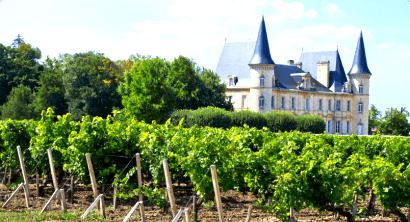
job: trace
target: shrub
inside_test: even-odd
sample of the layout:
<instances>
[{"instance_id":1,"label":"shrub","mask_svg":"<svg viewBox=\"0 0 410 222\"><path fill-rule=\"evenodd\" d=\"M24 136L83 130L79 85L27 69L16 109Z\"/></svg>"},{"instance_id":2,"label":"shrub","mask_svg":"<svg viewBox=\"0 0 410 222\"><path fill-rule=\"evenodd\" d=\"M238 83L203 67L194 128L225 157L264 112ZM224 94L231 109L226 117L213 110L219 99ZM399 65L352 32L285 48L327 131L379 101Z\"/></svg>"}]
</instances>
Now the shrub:
<instances>
[{"instance_id":1,"label":"shrub","mask_svg":"<svg viewBox=\"0 0 410 222\"><path fill-rule=\"evenodd\" d=\"M324 120L321 116L315 115L301 115L296 117L297 125L297 130L303 132L309 132L317 134L320 134L324 132L325 130L326 124Z\"/></svg>"},{"instance_id":2,"label":"shrub","mask_svg":"<svg viewBox=\"0 0 410 222\"><path fill-rule=\"evenodd\" d=\"M267 122L266 126L273 132L277 132L282 131L282 132L296 130L297 126L296 118L295 117L292 113L283 111L271 111L264 114Z\"/></svg>"},{"instance_id":3,"label":"shrub","mask_svg":"<svg viewBox=\"0 0 410 222\"><path fill-rule=\"evenodd\" d=\"M175 126L177 126L182 118L184 118L183 127L187 128L188 127L187 120L188 116L191 115L192 112L196 112L195 111L186 109L180 109L182 110L177 110L172 112L170 116L170 122Z\"/></svg>"},{"instance_id":4,"label":"shrub","mask_svg":"<svg viewBox=\"0 0 410 222\"><path fill-rule=\"evenodd\" d=\"M267 121L263 113L246 110L241 110L239 111L235 111L230 113L232 120L232 126L239 127L243 127L244 124L246 124L250 127L254 127L258 129L263 129L261 128L266 127Z\"/></svg>"},{"instance_id":5,"label":"shrub","mask_svg":"<svg viewBox=\"0 0 410 222\"><path fill-rule=\"evenodd\" d=\"M221 108L211 107L207 107L205 108L199 108L198 110L192 111L188 117L187 118L187 127L191 127L197 124L199 128L200 127L208 126L210 127L225 128L229 128L231 125L231 118L228 111L225 110Z\"/></svg>"}]
</instances>

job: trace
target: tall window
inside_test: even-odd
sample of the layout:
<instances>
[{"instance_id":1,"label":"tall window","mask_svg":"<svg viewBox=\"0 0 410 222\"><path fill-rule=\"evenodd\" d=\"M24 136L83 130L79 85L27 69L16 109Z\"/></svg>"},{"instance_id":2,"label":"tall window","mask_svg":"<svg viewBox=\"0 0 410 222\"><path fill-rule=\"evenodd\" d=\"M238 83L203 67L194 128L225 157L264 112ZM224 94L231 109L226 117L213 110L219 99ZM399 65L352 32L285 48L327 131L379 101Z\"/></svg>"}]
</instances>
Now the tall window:
<instances>
[{"instance_id":1,"label":"tall window","mask_svg":"<svg viewBox=\"0 0 410 222\"><path fill-rule=\"evenodd\" d=\"M260 97L259 100L259 106L260 108L264 108L264 97Z\"/></svg>"},{"instance_id":2,"label":"tall window","mask_svg":"<svg viewBox=\"0 0 410 222\"><path fill-rule=\"evenodd\" d=\"M247 108L247 96L243 96L243 103L242 104L243 108Z\"/></svg>"},{"instance_id":3,"label":"tall window","mask_svg":"<svg viewBox=\"0 0 410 222\"><path fill-rule=\"evenodd\" d=\"M336 102L336 111L341 111L341 102L342 101L338 100Z\"/></svg>"},{"instance_id":4,"label":"tall window","mask_svg":"<svg viewBox=\"0 0 410 222\"><path fill-rule=\"evenodd\" d=\"M359 94L363 94L363 85L359 85Z\"/></svg>"},{"instance_id":5,"label":"tall window","mask_svg":"<svg viewBox=\"0 0 410 222\"><path fill-rule=\"evenodd\" d=\"M332 102L330 99L328 102L328 110L331 111L332 109Z\"/></svg>"},{"instance_id":6,"label":"tall window","mask_svg":"<svg viewBox=\"0 0 410 222\"><path fill-rule=\"evenodd\" d=\"M305 101L305 110L309 110L309 98L306 98Z\"/></svg>"},{"instance_id":7,"label":"tall window","mask_svg":"<svg viewBox=\"0 0 410 222\"><path fill-rule=\"evenodd\" d=\"M319 103L319 110L323 110L322 98L321 100L320 98Z\"/></svg>"},{"instance_id":8,"label":"tall window","mask_svg":"<svg viewBox=\"0 0 410 222\"><path fill-rule=\"evenodd\" d=\"M347 112L350 112L350 101L347 101Z\"/></svg>"},{"instance_id":9,"label":"tall window","mask_svg":"<svg viewBox=\"0 0 410 222\"><path fill-rule=\"evenodd\" d=\"M285 97L282 97L281 100L281 109L285 109Z\"/></svg>"},{"instance_id":10,"label":"tall window","mask_svg":"<svg viewBox=\"0 0 410 222\"><path fill-rule=\"evenodd\" d=\"M346 133L349 134L350 134L350 121L347 121L346 126Z\"/></svg>"},{"instance_id":11,"label":"tall window","mask_svg":"<svg viewBox=\"0 0 410 222\"><path fill-rule=\"evenodd\" d=\"M363 126L364 125L360 124L358 126L358 133L356 134L361 135L363 134Z\"/></svg>"},{"instance_id":12,"label":"tall window","mask_svg":"<svg viewBox=\"0 0 410 222\"><path fill-rule=\"evenodd\" d=\"M340 133L340 121L336 121L336 133Z\"/></svg>"},{"instance_id":13,"label":"tall window","mask_svg":"<svg viewBox=\"0 0 410 222\"><path fill-rule=\"evenodd\" d=\"M260 78L260 86L263 87L264 87L264 78L262 75Z\"/></svg>"},{"instance_id":14,"label":"tall window","mask_svg":"<svg viewBox=\"0 0 410 222\"><path fill-rule=\"evenodd\" d=\"M295 98L291 98L291 109L295 109Z\"/></svg>"},{"instance_id":15,"label":"tall window","mask_svg":"<svg viewBox=\"0 0 410 222\"><path fill-rule=\"evenodd\" d=\"M359 105L358 109L359 113L362 113L363 111L363 103L359 103Z\"/></svg>"},{"instance_id":16,"label":"tall window","mask_svg":"<svg viewBox=\"0 0 410 222\"><path fill-rule=\"evenodd\" d=\"M272 96L271 101L271 108L274 108L276 106L274 104L275 98L276 97Z\"/></svg>"},{"instance_id":17,"label":"tall window","mask_svg":"<svg viewBox=\"0 0 410 222\"><path fill-rule=\"evenodd\" d=\"M232 105L232 96L228 96L228 103L231 103Z\"/></svg>"},{"instance_id":18,"label":"tall window","mask_svg":"<svg viewBox=\"0 0 410 222\"><path fill-rule=\"evenodd\" d=\"M327 133L330 134L331 134L331 122L329 119L327 122Z\"/></svg>"},{"instance_id":19,"label":"tall window","mask_svg":"<svg viewBox=\"0 0 410 222\"><path fill-rule=\"evenodd\" d=\"M231 77L229 80L229 86L232 86L233 84L233 79Z\"/></svg>"}]
</instances>

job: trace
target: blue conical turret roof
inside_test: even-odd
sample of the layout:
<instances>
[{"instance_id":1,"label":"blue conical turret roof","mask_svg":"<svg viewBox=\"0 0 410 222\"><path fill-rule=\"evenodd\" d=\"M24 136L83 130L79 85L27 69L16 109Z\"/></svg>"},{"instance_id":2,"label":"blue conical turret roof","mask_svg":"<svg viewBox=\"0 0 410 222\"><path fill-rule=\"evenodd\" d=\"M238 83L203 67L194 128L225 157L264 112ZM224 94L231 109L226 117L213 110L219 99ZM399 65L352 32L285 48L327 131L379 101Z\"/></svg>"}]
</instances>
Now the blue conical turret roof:
<instances>
[{"instance_id":1,"label":"blue conical turret roof","mask_svg":"<svg viewBox=\"0 0 410 222\"><path fill-rule=\"evenodd\" d=\"M336 55L336 65L335 70L340 76L340 77L339 81L343 84L348 81L347 80L347 79L344 68L342 64L338 50L337 48Z\"/></svg>"},{"instance_id":2,"label":"blue conical turret roof","mask_svg":"<svg viewBox=\"0 0 410 222\"><path fill-rule=\"evenodd\" d=\"M362 32L360 32L360 36L358 42L352 67L348 74L371 74L371 73L368 67L367 62L365 51L364 43L363 41Z\"/></svg>"},{"instance_id":3,"label":"blue conical turret roof","mask_svg":"<svg viewBox=\"0 0 410 222\"><path fill-rule=\"evenodd\" d=\"M258 35L257 39L253 56L249 63L250 64L275 64L271 57L269 46L266 29L264 19L262 15L262 20L260 26Z\"/></svg>"}]
</instances>

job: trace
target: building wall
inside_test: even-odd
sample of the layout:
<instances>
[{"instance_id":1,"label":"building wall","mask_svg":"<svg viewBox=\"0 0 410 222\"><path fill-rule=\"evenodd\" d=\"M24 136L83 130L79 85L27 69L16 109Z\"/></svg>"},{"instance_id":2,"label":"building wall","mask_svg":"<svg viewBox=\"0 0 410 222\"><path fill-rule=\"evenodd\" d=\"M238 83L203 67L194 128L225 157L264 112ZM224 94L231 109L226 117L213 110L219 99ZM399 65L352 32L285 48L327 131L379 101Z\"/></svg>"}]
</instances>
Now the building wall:
<instances>
[{"instance_id":1,"label":"building wall","mask_svg":"<svg viewBox=\"0 0 410 222\"><path fill-rule=\"evenodd\" d=\"M340 129L339 134L346 134L347 121L350 122L350 134L357 134L357 125L362 122L363 126L363 135L367 135L368 117L368 95L360 95L349 93L319 92L315 91L293 90L281 89L275 87L271 88L264 88L264 90L270 90L273 97L274 95L274 107L271 108L270 98L265 98L265 100L269 100L269 103L265 103L265 109L258 111L265 112L272 110L279 110L291 112L295 115L312 114L322 116L325 121L331 121L331 129L330 131L333 135L336 131L336 122L340 120ZM250 101L251 88L227 87L226 92L226 96L233 96L233 106L235 110L242 110L242 98L245 94L248 99L248 110L250 104L258 104L258 97L255 102L254 96ZM360 101L364 104L362 113L358 113L358 105ZM336 111L336 101L340 100L341 104L340 111ZM305 99L309 97L309 109L305 110ZM283 110L281 107L281 98L285 97L285 106ZM291 109L291 99L295 97L295 108ZM319 110L319 100L322 99L322 110ZM350 101L350 111L347 111L347 101ZM331 110L328 109L328 105L329 99L331 102Z\"/></svg>"}]
</instances>

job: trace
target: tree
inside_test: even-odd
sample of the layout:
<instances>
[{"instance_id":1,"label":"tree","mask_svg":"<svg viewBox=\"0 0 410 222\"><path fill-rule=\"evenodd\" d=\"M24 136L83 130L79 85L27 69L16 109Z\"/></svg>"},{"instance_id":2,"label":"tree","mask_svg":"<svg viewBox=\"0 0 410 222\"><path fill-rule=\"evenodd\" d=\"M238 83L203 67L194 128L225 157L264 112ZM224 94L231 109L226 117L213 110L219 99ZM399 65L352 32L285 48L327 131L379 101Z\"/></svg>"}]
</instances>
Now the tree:
<instances>
[{"instance_id":1,"label":"tree","mask_svg":"<svg viewBox=\"0 0 410 222\"><path fill-rule=\"evenodd\" d=\"M77 53L73 55L69 55L67 54L63 56L63 69L64 71L63 80L65 91L65 98L68 104L68 110L72 115L74 120L81 120L82 117L86 115L103 117L104 118L111 113L114 107L121 107L121 98L117 91L116 91L118 84L113 73L116 68L114 62L105 57L104 54L89 51L86 53Z\"/></svg>"},{"instance_id":2,"label":"tree","mask_svg":"<svg viewBox=\"0 0 410 222\"><path fill-rule=\"evenodd\" d=\"M225 100L225 92L226 86L223 82L221 85L221 81L218 75L209 69L201 68L203 69L199 69L199 75L201 82L200 90L198 94L199 94L200 107L214 106L216 107L223 108L227 110L233 110L233 106Z\"/></svg>"},{"instance_id":3,"label":"tree","mask_svg":"<svg viewBox=\"0 0 410 222\"><path fill-rule=\"evenodd\" d=\"M47 58L45 62L43 63L44 69L40 74L38 84L41 86L36 87L37 91L33 105L35 108L35 112L39 117L42 110L47 110L50 106L54 111L56 115L62 115L66 114L68 110L68 106L66 101L64 97L65 91L63 80L63 76L62 61L55 58L53 59Z\"/></svg>"},{"instance_id":4,"label":"tree","mask_svg":"<svg viewBox=\"0 0 410 222\"><path fill-rule=\"evenodd\" d=\"M377 110L377 109L372 103L371 108L369 111L368 122L369 123L368 132L369 136L371 134L371 130L374 128L378 128L379 122L379 120L378 120L381 116L381 112Z\"/></svg>"},{"instance_id":5,"label":"tree","mask_svg":"<svg viewBox=\"0 0 410 222\"><path fill-rule=\"evenodd\" d=\"M380 119L379 128L382 134L393 135L409 136L410 129L410 125L406 117L409 117L410 113L405 109L407 108L401 108L401 110L391 108L385 111L385 115Z\"/></svg>"},{"instance_id":6,"label":"tree","mask_svg":"<svg viewBox=\"0 0 410 222\"><path fill-rule=\"evenodd\" d=\"M13 46L14 48L18 48L21 43L25 43L23 39L23 37L22 39L19 33L16 39L15 38L12 44L10 45Z\"/></svg>"},{"instance_id":7,"label":"tree","mask_svg":"<svg viewBox=\"0 0 410 222\"><path fill-rule=\"evenodd\" d=\"M17 120L28 119L32 119L34 116L34 109L32 105L32 102L34 98L32 91L29 87L21 84L18 86L13 88L11 92L7 97L7 102L1 107L2 111L2 119L8 118Z\"/></svg>"},{"instance_id":8,"label":"tree","mask_svg":"<svg viewBox=\"0 0 410 222\"><path fill-rule=\"evenodd\" d=\"M160 122L163 120L165 115L171 111L174 103L174 99L171 87L167 84L167 77L170 71L170 63L159 57L154 58L148 57L140 57L138 61L135 62L131 70L124 73L124 82L120 84L118 91L122 96L122 103L128 112L139 120L144 120L145 122L150 123L154 120Z\"/></svg>"}]
</instances>

